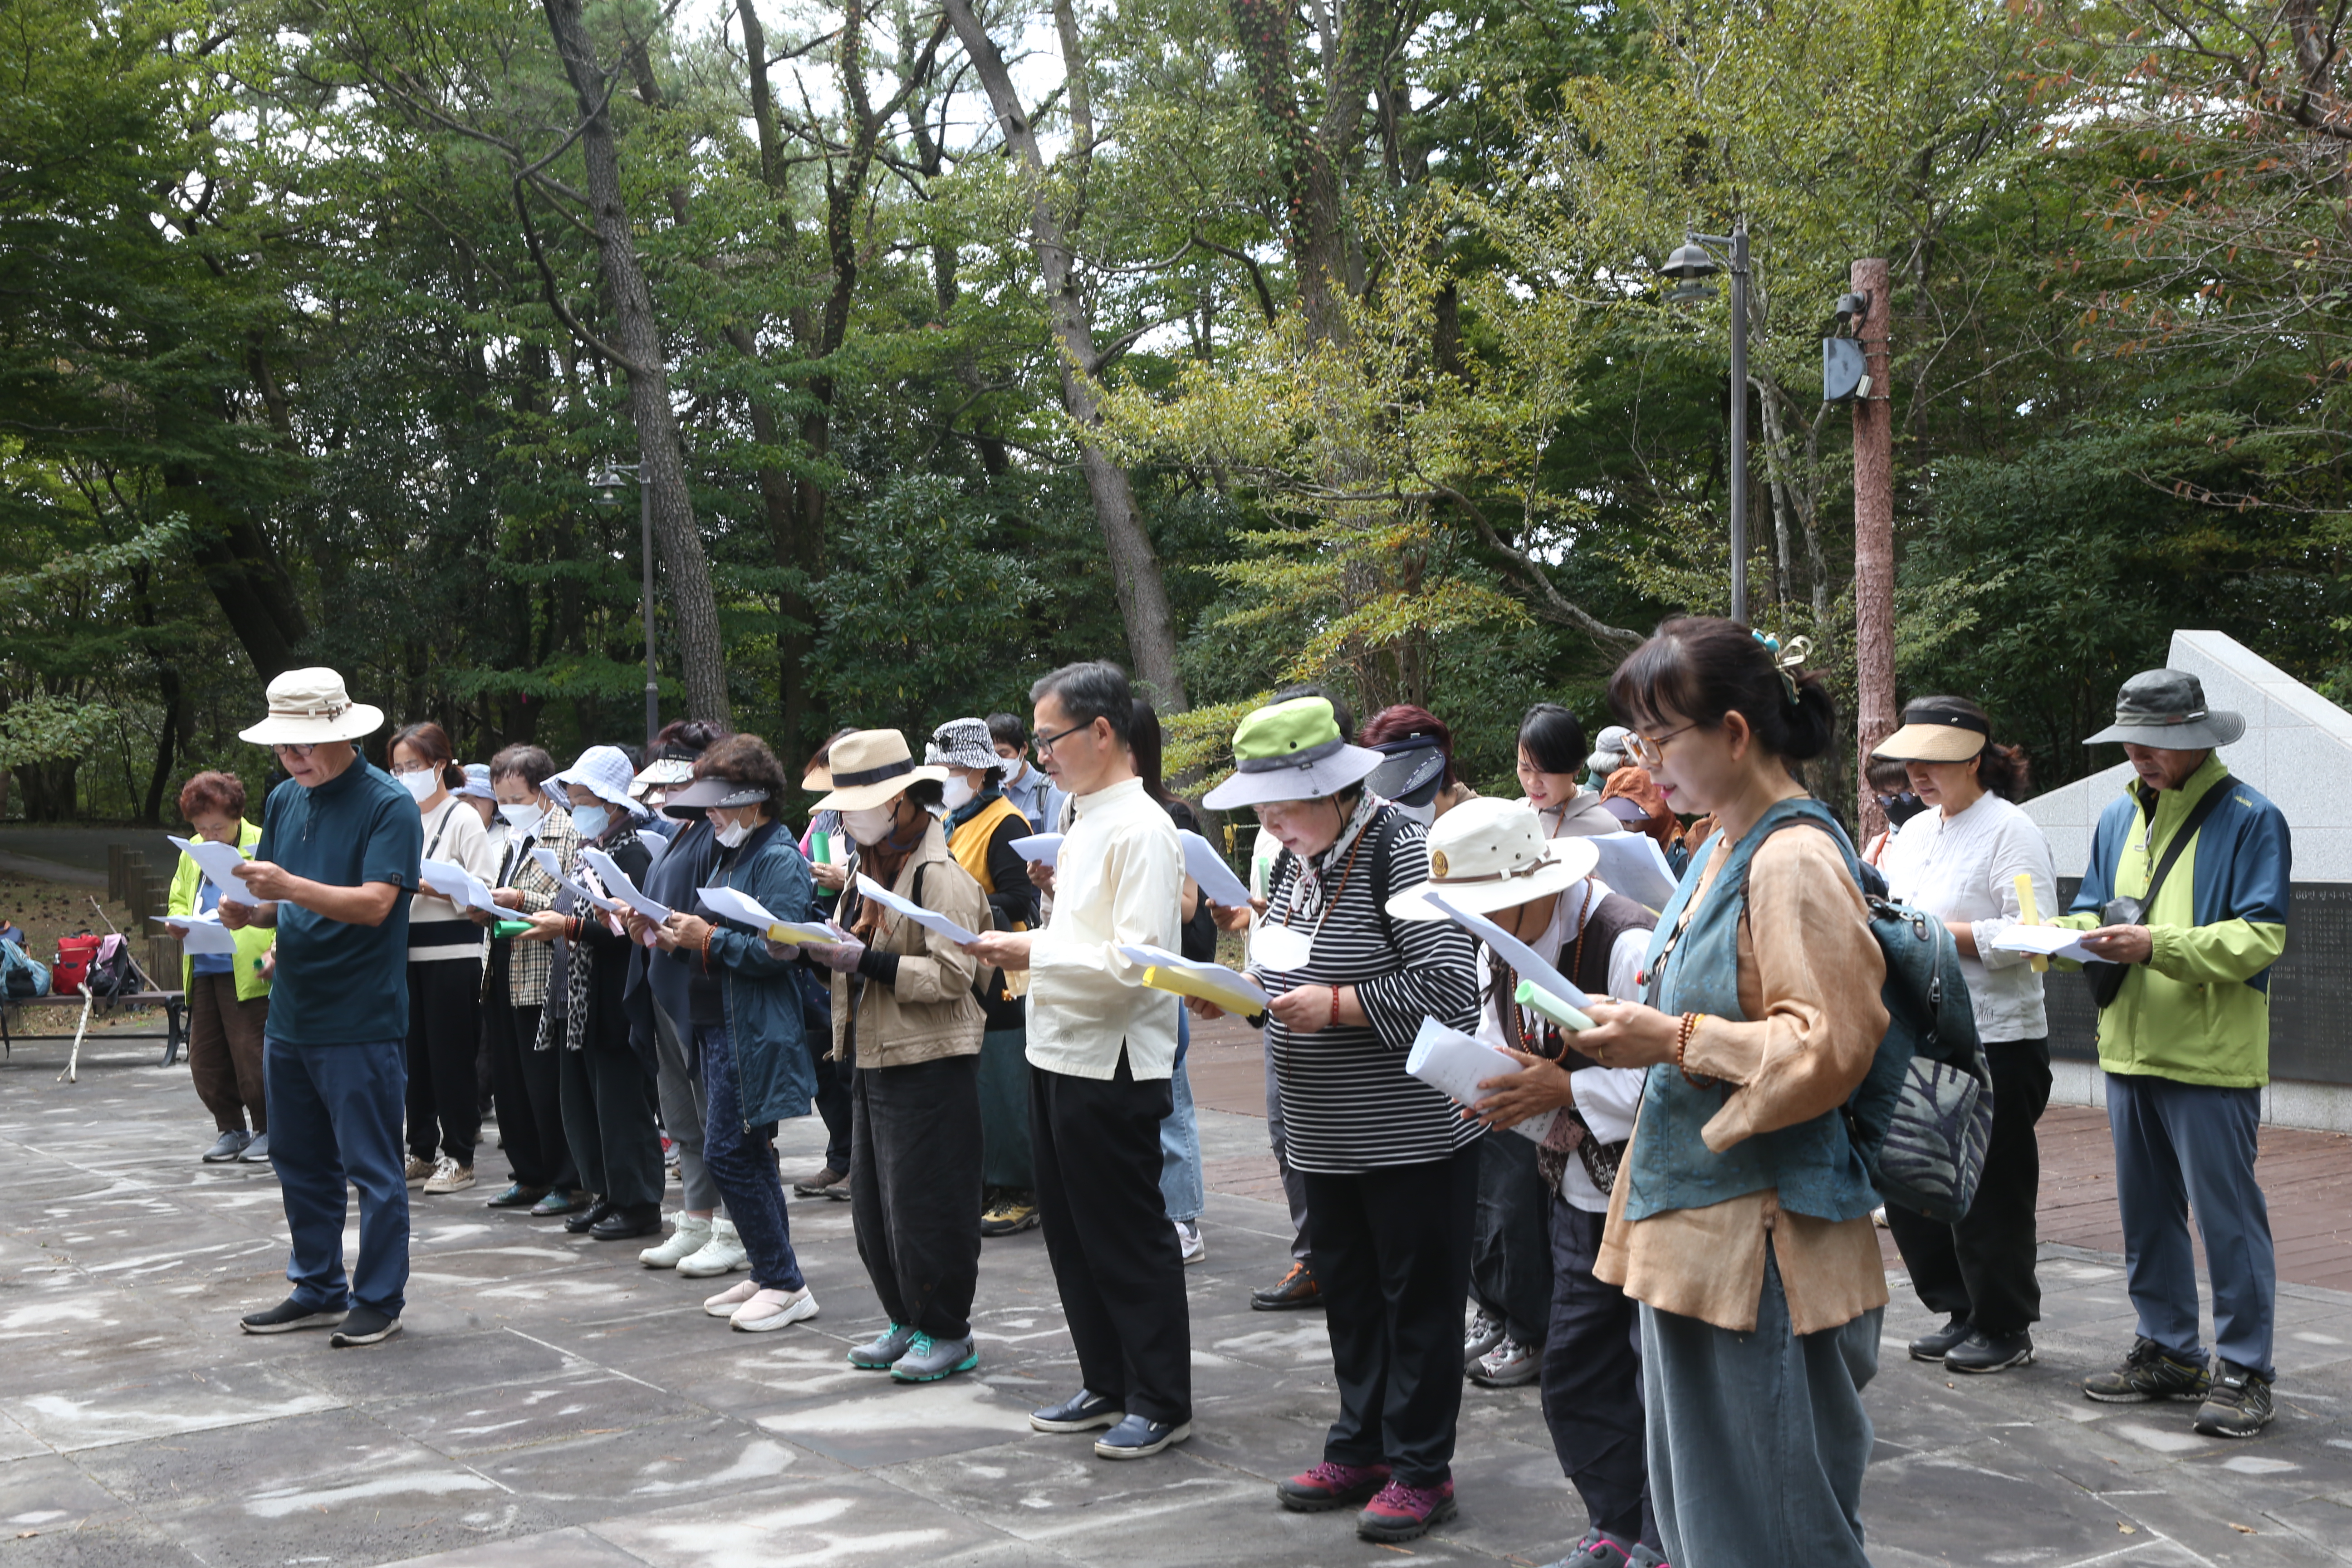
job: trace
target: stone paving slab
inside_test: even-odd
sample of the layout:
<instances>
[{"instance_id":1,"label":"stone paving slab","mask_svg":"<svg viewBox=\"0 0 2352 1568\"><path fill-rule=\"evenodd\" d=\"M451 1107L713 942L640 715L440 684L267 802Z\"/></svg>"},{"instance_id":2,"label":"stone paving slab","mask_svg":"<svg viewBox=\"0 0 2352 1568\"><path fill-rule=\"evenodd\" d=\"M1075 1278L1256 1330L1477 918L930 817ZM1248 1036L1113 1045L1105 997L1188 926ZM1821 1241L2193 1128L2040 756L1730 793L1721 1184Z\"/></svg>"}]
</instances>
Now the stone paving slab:
<instances>
[{"instance_id":1,"label":"stone paving slab","mask_svg":"<svg viewBox=\"0 0 2352 1568\"><path fill-rule=\"evenodd\" d=\"M1031 1434L1024 1413L1076 1381L1063 1320L1036 1233L988 1243L975 1317L983 1359L979 1375L914 1389L847 1367L842 1352L880 1326L842 1205L795 1202L794 1235L824 1313L774 1335L736 1335L698 1304L724 1285L638 1268L635 1248L568 1237L558 1224L482 1206L504 1181L499 1156L486 1149L476 1192L415 1202L414 1279L404 1335L375 1350L334 1352L315 1333L257 1339L236 1332L235 1316L281 1297L284 1227L268 1171L195 1163L209 1136L184 1069L101 1042L78 1087L33 1060L0 1068L0 1565L432 1564L436 1568L765 1568L769 1565L1209 1564L1548 1563L1581 1530L1582 1510L1554 1460L1534 1389L1466 1389L1456 1470L1462 1517L1402 1551L1356 1542L1346 1517L1284 1514L1269 1483L1313 1461L1334 1405L1321 1315L1251 1313L1245 1296L1285 1267L1288 1235L1277 1194L1212 1194L1206 1263L1190 1270L1198 1435L1178 1451L1133 1465L1097 1460L1087 1439ZM2040 1363L1994 1379L1965 1380L1902 1359L1902 1342L1933 1321L1897 1279L1879 1377L1865 1395L1879 1434L1864 1503L1876 1563L2116 1565L2352 1563L2352 1296L2292 1282L2281 1288L2279 1425L2244 1444L2196 1436L2186 1406L2093 1406L2074 1385L2127 1343L2132 1321L2117 1258L2090 1247L2045 1246ZM1265 1156L1262 1121L1208 1110L1202 1129L1211 1171L1251 1172ZM785 1169L814 1165L822 1133L809 1121L786 1126Z\"/></svg>"}]
</instances>

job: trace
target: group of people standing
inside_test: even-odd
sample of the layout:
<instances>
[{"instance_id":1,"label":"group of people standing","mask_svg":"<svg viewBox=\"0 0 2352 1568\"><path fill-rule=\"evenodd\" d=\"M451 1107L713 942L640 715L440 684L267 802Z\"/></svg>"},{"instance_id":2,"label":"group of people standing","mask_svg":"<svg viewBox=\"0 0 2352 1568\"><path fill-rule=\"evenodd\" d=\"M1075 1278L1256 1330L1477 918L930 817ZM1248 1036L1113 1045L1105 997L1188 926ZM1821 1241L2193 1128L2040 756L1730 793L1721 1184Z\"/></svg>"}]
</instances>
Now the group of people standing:
<instances>
[{"instance_id":1,"label":"group of people standing","mask_svg":"<svg viewBox=\"0 0 2352 1568\"><path fill-rule=\"evenodd\" d=\"M289 771L238 872L261 904L224 907L225 922L278 932L265 1076L294 1247L289 1300L245 1321L257 1333L333 1323L341 1344L397 1331L410 1174L433 1192L469 1184L479 1104L473 1055L435 1054L455 977L471 975L515 1185L496 1198L614 1238L661 1228L661 1127L677 1147L686 1205L647 1265L748 1277L704 1306L755 1332L817 1316L792 1246L771 1125L817 1108L841 1132L807 1191L845 1197L887 1324L849 1363L924 1383L978 1365L971 1320L983 1235L1041 1224L1081 1384L1030 1415L1038 1432L1088 1435L1103 1458L1140 1459L1188 1438L1193 1414L1185 1262L1200 1250L1198 1150L1183 1070L1192 1017L1218 1009L1146 984L1141 946L1207 957L1221 929L1246 934L1246 970L1263 989L1269 1121L1297 1229L1290 1271L1252 1304L1326 1310L1339 1409L1317 1462L1276 1488L1286 1510L1350 1510L1364 1539L1403 1542L1454 1515L1453 1461L1465 1370L1540 1380L1544 1419L1590 1520L1565 1568L1865 1561L1860 1497L1886 1283L1873 1220L1882 1207L1923 1300L1950 1320L1909 1350L1958 1373L1996 1373L2033 1359L2035 1126L2052 1087L2042 974L2000 936L2058 913L2050 848L2021 810L2025 762L1965 698L1921 698L1878 752L1902 764L1919 809L1864 858L1796 775L1832 744L1833 705L1802 654L1719 619L1671 620L1615 671L1608 700L1622 727L1590 758L1574 715L1542 705L1520 731L1521 800L1480 799L1454 776L1446 727L1421 709L1389 709L1359 729L1332 693L1301 688L1248 714L1233 737L1234 773L1202 804L1255 814L1263 829L1249 904L1218 908L1186 874L1181 817L1159 779L1158 721L1111 664L1059 668L1032 689L1037 778L1013 718L950 721L917 753L897 731L836 734L802 783L822 795L799 843L776 818L786 774L756 738L677 725L644 768L601 746L559 774L542 752L509 747L486 770L504 831L444 816L467 782L430 725L398 732L386 775L349 745L382 723L324 670L279 677L257 729ZM2137 781L2105 818L2069 923L2107 983L2100 1028L2140 1339L2091 1399L2197 1401L2200 1430L2243 1436L2270 1420L2272 1264L2252 1156L2268 1018L2262 982L2284 944L2285 824L2212 754L2236 732L2184 675L2158 670L2126 686L2116 720ZM1882 1204L1842 1114L1888 1029L1872 900L1882 893L1940 921L1958 949L1995 1090L1992 1138L1974 1205L1956 1226ZM419 862L475 856L521 930L469 934L420 915ZM1429 1021L1481 1038L1510 1063L1465 1108L1405 1070ZM1590 994L1590 1028L1565 1029L1452 911L1490 921ZM1630 829L1686 857L1679 888L1654 910L1604 884L1595 839ZM2186 1220L2193 1199L2215 1279L2220 1354L2206 1364ZM361 1193L361 1256L346 1286L340 1237L345 1172ZM616 871L673 913L607 910ZM721 887L752 899L782 930L703 898Z\"/></svg>"}]
</instances>

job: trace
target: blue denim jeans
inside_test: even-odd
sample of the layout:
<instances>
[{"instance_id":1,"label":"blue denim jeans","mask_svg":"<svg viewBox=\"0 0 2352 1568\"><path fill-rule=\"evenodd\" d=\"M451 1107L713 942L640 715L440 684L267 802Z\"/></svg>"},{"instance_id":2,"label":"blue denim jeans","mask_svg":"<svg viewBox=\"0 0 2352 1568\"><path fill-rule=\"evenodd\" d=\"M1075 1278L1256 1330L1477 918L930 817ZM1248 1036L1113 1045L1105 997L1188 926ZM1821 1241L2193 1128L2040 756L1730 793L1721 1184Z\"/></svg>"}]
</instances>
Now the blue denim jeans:
<instances>
[{"instance_id":1,"label":"blue denim jeans","mask_svg":"<svg viewBox=\"0 0 2352 1568\"><path fill-rule=\"evenodd\" d=\"M705 1091L703 1160L749 1256L752 1279L762 1289L796 1291L805 1283L791 1244L784 1194L773 1151L765 1139L753 1139L741 1115L736 1058L726 1026L697 1026L694 1030Z\"/></svg>"},{"instance_id":2,"label":"blue denim jeans","mask_svg":"<svg viewBox=\"0 0 2352 1568\"><path fill-rule=\"evenodd\" d=\"M1180 1011L1178 1045L1171 1079L1172 1110L1160 1124L1159 1133L1163 1160L1160 1183L1168 1216L1172 1220L1196 1221L1205 1208L1204 1182L1197 1120L1186 1064L1189 1044L1189 1015Z\"/></svg>"},{"instance_id":3,"label":"blue denim jeans","mask_svg":"<svg viewBox=\"0 0 2352 1568\"><path fill-rule=\"evenodd\" d=\"M341 1310L352 1302L397 1317L403 1310L409 1268L409 1197L404 1173L403 1124L407 1080L407 1039L303 1047L268 1037L265 1042L265 1090L270 1112L270 1150L292 1241L287 1272L294 1300L315 1310ZM355 1266L347 1281L343 1258L347 1179L359 1191L360 1242Z\"/></svg>"}]
</instances>

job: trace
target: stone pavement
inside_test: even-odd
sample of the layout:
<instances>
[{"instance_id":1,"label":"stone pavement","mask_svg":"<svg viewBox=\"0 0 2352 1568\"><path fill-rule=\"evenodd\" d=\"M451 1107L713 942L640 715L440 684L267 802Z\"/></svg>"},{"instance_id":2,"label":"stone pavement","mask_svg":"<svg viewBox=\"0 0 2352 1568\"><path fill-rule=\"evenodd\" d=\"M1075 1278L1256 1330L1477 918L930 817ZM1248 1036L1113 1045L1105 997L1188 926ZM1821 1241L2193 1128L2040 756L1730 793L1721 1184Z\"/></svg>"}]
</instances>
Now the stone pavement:
<instances>
[{"instance_id":1,"label":"stone pavement","mask_svg":"<svg viewBox=\"0 0 2352 1568\"><path fill-rule=\"evenodd\" d=\"M484 1210L499 1161L486 1150L479 1192L417 1202L408 1332L383 1348L334 1352L316 1333L259 1340L236 1333L235 1316L282 1296L283 1222L268 1172L195 1163L210 1134L182 1068L100 1039L79 1086L56 1084L56 1050L19 1050L0 1084L0 1564L479 1564L486 1568L761 1568L772 1564L1368 1564L1410 1556L1444 1563L1549 1563L1580 1529L1582 1512L1551 1456L1532 1390L1466 1391L1457 1470L1462 1518L1407 1549L1358 1543L1344 1517L1283 1514L1268 1483L1312 1461L1333 1404L1320 1315L1252 1314L1245 1291L1278 1272L1286 1241L1278 1206L1219 1192L1207 1213L1208 1262L1192 1270L1198 1435L1180 1451L1133 1465L1097 1461L1086 1440L1029 1434L1024 1413L1076 1380L1038 1236L988 1243L978 1313L982 1373L919 1389L849 1370L842 1350L879 1325L840 1205L794 1204L794 1232L824 1315L776 1335L741 1336L694 1310L708 1287L637 1268L630 1246L569 1239L555 1224ZM1900 1342L1928 1321L1898 1280L1885 1325L1892 1355L1866 1395L1880 1437L1864 1500L1875 1563L2170 1565L2352 1563L2352 1296L2293 1283L2282 1289L2280 1422L2263 1437L2233 1445L2193 1436L2185 1408L2092 1406L2072 1386L2126 1343L2132 1321L2112 1256L2046 1246L2041 1364L1991 1380L1957 1380L1900 1359ZM1211 1110L1202 1129L1212 1171L1249 1173L1263 1158L1263 1122ZM814 1126L787 1124L786 1168L814 1164Z\"/></svg>"}]
</instances>

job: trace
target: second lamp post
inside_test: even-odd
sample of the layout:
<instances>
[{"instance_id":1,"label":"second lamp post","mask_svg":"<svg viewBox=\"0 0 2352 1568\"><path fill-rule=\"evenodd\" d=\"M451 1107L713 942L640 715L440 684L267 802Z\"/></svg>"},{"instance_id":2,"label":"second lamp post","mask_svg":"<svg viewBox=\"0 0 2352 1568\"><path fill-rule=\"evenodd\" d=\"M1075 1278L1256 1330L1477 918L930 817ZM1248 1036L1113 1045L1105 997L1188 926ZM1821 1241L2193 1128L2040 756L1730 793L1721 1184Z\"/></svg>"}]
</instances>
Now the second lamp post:
<instances>
[{"instance_id":1,"label":"second lamp post","mask_svg":"<svg viewBox=\"0 0 2352 1568\"><path fill-rule=\"evenodd\" d=\"M1714 292L1704 280L1727 269L1731 277L1730 421L1730 482L1731 619L1744 624L1748 618L1747 571L1748 567L1747 464L1748 426L1747 366L1749 270L1748 240L1744 220L1739 220L1728 237L1686 233L1685 244L1675 250L1660 272L1679 281L1664 296L1669 303L1691 303ZM1707 247L1727 247L1730 252L1727 268Z\"/></svg>"}]
</instances>

